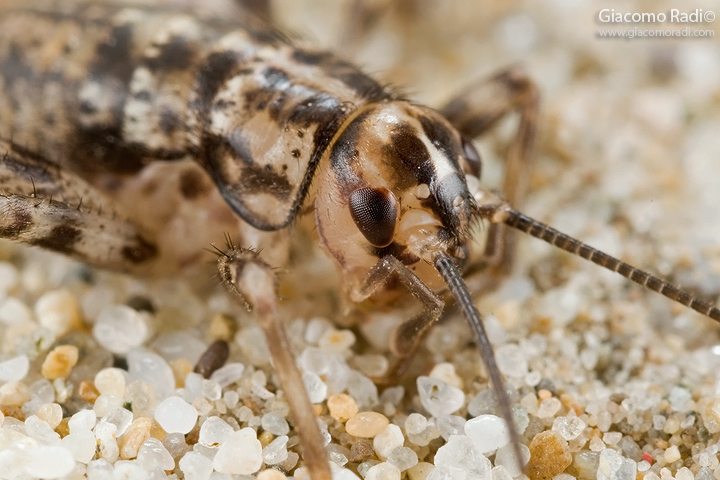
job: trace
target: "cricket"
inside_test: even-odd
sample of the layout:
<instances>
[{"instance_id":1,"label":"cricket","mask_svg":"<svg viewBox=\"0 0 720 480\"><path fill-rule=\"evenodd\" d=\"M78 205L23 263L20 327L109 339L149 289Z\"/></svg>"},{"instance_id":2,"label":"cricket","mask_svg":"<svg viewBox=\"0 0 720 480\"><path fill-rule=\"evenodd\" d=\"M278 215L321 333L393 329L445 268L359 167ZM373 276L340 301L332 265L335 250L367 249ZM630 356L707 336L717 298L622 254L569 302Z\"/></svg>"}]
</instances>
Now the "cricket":
<instances>
[{"instance_id":1,"label":"cricket","mask_svg":"<svg viewBox=\"0 0 720 480\"><path fill-rule=\"evenodd\" d=\"M637 407L637 397L597 393L613 411L602 413L563 392L540 372L548 365L511 363L522 347L495 349L504 313L483 310L481 301L516 280L523 235L586 260L668 298L654 309L685 308L720 323L715 297L693 293L651 272L653 264L631 265L539 219L530 201L542 134L542 89L522 66L511 65L470 82L440 104L429 107L369 74L343 56L292 37L272 23L272 3L239 1L228 7L194 8L188 5L38 0L0 5L0 238L67 256L82 264L156 282L187 275L216 302L209 333L203 313L190 322L194 362L171 352L171 329L148 299L128 301L113 310L97 303L91 327L66 327L16 357L45 369L28 390L29 405L3 404L4 419L29 438L30 454L9 449L10 477L69 478L140 469L188 478L214 478L210 474L321 480L359 478L381 479L502 478L555 478L559 475L661 475L663 468L698 478L718 466L712 405L696 402L687 389L673 390L660 413ZM387 19L414 4L352 1L343 43L361 42ZM433 328L470 332L455 348L466 361L457 371L472 372L473 398L466 400L447 347L443 354ZM501 129L505 134L498 187L485 187L486 160L476 145ZM593 325L585 333L579 362L615 375L611 352L601 358L588 346L600 344ZM67 373L48 373L52 352L69 345L77 352ZM84 342L98 342L112 353L92 368L82 362L91 357ZM529 354L543 342L539 334L559 330L541 318L525 346ZM330 305L316 308L339 323L299 320L315 302ZM417 389L415 403L404 414L399 411L408 383ZM233 322L235 314L260 329L261 341ZM575 308L590 326L605 314ZM47 384L55 394L41 402L31 394ZM45 472L33 459L42 456L58 463ZM122 314L138 325L125 338ZM81 342L71 335L73 328L94 339ZM437 360L416 361L429 348ZM7 390L25 380L8 375ZM354 347L370 351L354 360ZM9 447L19 440L0 436ZM91 380L72 375L91 371ZM380 364L373 370L362 359ZM696 435L705 447L691 444Z\"/></svg>"}]
</instances>

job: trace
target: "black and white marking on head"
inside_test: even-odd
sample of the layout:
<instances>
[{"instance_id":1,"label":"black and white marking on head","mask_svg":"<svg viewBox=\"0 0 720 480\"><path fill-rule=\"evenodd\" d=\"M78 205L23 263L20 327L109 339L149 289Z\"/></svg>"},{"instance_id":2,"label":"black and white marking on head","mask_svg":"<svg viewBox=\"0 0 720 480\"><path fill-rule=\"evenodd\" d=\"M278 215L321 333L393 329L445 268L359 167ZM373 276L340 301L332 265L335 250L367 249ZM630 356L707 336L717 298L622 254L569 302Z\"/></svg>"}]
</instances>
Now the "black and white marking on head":
<instances>
[{"instance_id":1,"label":"black and white marking on head","mask_svg":"<svg viewBox=\"0 0 720 480\"><path fill-rule=\"evenodd\" d=\"M432 212L442 223L450 237L460 238L463 234L464 223L473 214L474 200L468 190L464 172L460 165L465 150L460 137L442 118L431 110L401 102L380 104L359 114L337 139L330 156L331 166L335 173L339 187L346 197L358 189L366 186L389 189L400 199L406 192L420 192L422 207Z\"/></svg>"}]
</instances>

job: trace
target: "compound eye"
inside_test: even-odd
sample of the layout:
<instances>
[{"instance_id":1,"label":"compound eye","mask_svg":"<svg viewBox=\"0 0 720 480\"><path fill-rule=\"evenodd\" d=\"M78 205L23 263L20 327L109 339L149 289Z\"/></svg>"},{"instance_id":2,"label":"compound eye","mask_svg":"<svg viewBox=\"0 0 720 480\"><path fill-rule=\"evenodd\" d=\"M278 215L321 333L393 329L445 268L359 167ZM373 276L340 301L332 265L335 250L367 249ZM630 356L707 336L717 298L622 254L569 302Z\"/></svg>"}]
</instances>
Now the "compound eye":
<instances>
[{"instance_id":1,"label":"compound eye","mask_svg":"<svg viewBox=\"0 0 720 480\"><path fill-rule=\"evenodd\" d=\"M388 189L364 187L356 190L350 195L349 202L350 213L357 227L370 244L379 248L386 247L392 242L396 225L398 212L397 199Z\"/></svg>"},{"instance_id":2,"label":"compound eye","mask_svg":"<svg viewBox=\"0 0 720 480\"><path fill-rule=\"evenodd\" d=\"M462 140L463 157L462 166L464 172L479 178L481 177L481 169L482 165L481 158L478 151L474 146L472 142L464 138Z\"/></svg>"}]
</instances>

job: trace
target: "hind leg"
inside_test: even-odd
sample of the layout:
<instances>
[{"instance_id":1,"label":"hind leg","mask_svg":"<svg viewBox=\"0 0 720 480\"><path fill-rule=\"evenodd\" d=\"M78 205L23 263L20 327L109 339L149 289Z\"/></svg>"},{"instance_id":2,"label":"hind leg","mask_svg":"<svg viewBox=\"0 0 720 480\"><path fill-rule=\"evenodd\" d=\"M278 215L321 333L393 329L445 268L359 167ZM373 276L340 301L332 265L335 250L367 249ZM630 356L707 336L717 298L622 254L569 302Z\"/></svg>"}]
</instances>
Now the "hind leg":
<instances>
[{"instance_id":1,"label":"hind leg","mask_svg":"<svg viewBox=\"0 0 720 480\"><path fill-rule=\"evenodd\" d=\"M47 160L7 141L0 140L0 233L0 237L39 247L69 256L86 263L101 267L122 271L138 271L150 265L158 256L158 249L152 238L147 238L133 223L119 216L111 209L103 206L102 195L92 186Z\"/></svg>"}]
</instances>

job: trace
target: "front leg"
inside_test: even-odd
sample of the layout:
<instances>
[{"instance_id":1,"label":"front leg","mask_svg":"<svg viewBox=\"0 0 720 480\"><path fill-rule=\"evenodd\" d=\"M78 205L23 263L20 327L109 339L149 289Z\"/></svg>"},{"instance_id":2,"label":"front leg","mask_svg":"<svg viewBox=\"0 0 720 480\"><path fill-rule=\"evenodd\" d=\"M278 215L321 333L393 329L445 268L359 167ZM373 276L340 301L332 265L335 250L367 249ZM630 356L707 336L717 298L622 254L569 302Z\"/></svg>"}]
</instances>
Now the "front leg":
<instances>
[{"instance_id":1,"label":"front leg","mask_svg":"<svg viewBox=\"0 0 720 480\"><path fill-rule=\"evenodd\" d=\"M102 209L101 195L95 188L52 163L7 141L0 142L0 237L36 246L72 257L80 261L97 266L123 271L139 270L158 258L158 249L155 243L143 236L137 227L108 208Z\"/></svg>"},{"instance_id":2,"label":"front leg","mask_svg":"<svg viewBox=\"0 0 720 480\"><path fill-rule=\"evenodd\" d=\"M411 357L432 325L439 319L444 307L443 301L430 289L409 269L394 256L387 256L380 259L368 273L361 286L351 293L351 299L358 303L367 299L379 289L392 274L397 274L399 279L412 295L421 302L425 310L411 319L405 321L396 328L390 340L390 349L398 358L398 362L390 371L388 377L392 378L400 373L406 365L406 361Z\"/></svg>"}]
</instances>

